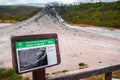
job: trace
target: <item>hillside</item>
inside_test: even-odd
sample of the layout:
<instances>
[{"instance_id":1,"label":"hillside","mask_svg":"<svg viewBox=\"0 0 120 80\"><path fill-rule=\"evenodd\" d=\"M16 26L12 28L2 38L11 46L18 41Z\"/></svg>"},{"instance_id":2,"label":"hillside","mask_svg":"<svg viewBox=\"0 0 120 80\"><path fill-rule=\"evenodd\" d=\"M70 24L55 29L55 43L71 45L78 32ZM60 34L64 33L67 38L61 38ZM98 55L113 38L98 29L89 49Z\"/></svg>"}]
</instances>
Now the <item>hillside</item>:
<instances>
[{"instance_id":1,"label":"hillside","mask_svg":"<svg viewBox=\"0 0 120 80\"><path fill-rule=\"evenodd\" d=\"M0 22L14 22L21 21L27 19L31 17L37 13L41 10L41 8L29 6L0 6Z\"/></svg>"},{"instance_id":2,"label":"hillside","mask_svg":"<svg viewBox=\"0 0 120 80\"><path fill-rule=\"evenodd\" d=\"M120 1L116 2L111 2L107 3L103 2L97 3L82 3L78 5L63 5L57 8L57 10L59 13L63 18L64 19L69 23L74 24L85 24L97 26L102 26L109 27L120 28Z\"/></svg>"},{"instance_id":3,"label":"hillside","mask_svg":"<svg viewBox=\"0 0 120 80\"><path fill-rule=\"evenodd\" d=\"M110 2L104 3L106 2L94 3L82 3L78 5L63 5L56 8L58 13L62 16L64 20L71 24L84 24L98 26L109 27L120 28L120 1L116 2ZM41 8L28 6L0 6L0 22L16 22L24 20L29 18L37 13L41 10Z\"/></svg>"}]
</instances>

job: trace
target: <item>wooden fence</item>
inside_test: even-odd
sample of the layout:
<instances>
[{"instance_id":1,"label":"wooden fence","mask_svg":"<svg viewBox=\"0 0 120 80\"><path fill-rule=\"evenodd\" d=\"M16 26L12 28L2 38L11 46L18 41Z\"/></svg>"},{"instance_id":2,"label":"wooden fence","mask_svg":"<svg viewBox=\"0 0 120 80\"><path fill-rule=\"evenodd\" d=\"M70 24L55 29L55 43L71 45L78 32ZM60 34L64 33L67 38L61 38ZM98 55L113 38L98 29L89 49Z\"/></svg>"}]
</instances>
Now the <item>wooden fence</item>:
<instances>
[{"instance_id":1,"label":"wooden fence","mask_svg":"<svg viewBox=\"0 0 120 80\"><path fill-rule=\"evenodd\" d=\"M85 78L86 78L97 75L104 74L105 74L105 80L112 80L112 72L120 69L120 64L118 65L113 65L104 67L100 67L95 69L90 69L83 72L80 72L79 70L71 72L69 72L60 76L58 76L48 77L47 80L79 80Z\"/></svg>"}]
</instances>

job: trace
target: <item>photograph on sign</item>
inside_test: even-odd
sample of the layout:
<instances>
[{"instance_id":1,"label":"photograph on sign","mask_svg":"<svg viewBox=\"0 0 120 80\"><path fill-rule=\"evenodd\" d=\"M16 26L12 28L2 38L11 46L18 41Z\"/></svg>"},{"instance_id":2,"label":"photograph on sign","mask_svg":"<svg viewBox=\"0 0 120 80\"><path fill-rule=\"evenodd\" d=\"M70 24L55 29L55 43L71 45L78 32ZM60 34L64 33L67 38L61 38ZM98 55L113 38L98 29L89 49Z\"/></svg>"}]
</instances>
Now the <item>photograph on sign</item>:
<instances>
[{"instance_id":1,"label":"photograph on sign","mask_svg":"<svg viewBox=\"0 0 120 80\"><path fill-rule=\"evenodd\" d=\"M46 52L45 47L41 48L30 49L22 50L18 50L18 58L19 56L18 60L19 58L20 71L22 71L36 67L47 65L48 65L47 57L47 53Z\"/></svg>"},{"instance_id":2,"label":"photograph on sign","mask_svg":"<svg viewBox=\"0 0 120 80\"><path fill-rule=\"evenodd\" d=\"M57 56L56 52L55 39L42 39L44 40L40 40L24 41L19 42L21 41L19 41L15 43L16 49L17 60L18 68L19 73L25 72L36 69L41 68L46 66L50 66L56 64L57 64Z\"/></svg>"}]
</instances>

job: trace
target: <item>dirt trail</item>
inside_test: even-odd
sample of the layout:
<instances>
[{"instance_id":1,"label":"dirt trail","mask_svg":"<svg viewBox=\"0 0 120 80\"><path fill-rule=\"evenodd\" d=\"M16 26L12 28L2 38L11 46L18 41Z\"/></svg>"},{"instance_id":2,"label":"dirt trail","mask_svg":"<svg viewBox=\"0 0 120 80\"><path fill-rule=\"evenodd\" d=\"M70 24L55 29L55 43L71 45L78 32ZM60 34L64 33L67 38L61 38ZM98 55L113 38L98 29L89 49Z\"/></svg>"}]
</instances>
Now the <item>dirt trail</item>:
<instances>
[{"instance_id":1,"label":"dirt trail","mask_svg":"<svg viewBox=\"0 0 120 80\"><path fill-rule=\"evenodd\" d=\"M41 12L29 19L20 23L15 24L15 25L0 29L0 67L6 67L4 68L12 67L11 48L10 43L10 39L11 35L28 35L33 34L52 33L56 33L58 34L60 50L61 58L61 64L57 66L49 68L47 68L47 72L50 73L57 71L60 71L66 69L72 71L70 70L75 70L79 69L78 63L82 62L88 65L88 68L102 66L107 66L111 65L120 64L120 34L119 36L120 30L109 30L101 28L93 28L85 27L87 28L71 26L62 20L62 18L56 13L54 8L46 8Z\"/></svg>"}]
</instances>

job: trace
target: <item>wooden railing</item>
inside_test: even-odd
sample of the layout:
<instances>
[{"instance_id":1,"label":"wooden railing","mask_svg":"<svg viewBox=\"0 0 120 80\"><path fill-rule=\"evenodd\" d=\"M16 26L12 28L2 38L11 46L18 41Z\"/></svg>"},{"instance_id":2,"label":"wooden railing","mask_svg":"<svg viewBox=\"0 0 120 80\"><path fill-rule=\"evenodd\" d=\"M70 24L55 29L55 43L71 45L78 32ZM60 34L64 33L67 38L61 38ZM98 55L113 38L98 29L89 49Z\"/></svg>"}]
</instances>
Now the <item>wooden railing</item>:
<instances>
[{"instance_id":1,"label":"wooden railing","mask_svg":"<svg viewBox=\"0 0 120 80\"><path fill-rule=\"evenodd\" d=\"M101 67L94 69L89 69L83 72L81 72L78 70L71 72L69 72L65 74L59 76L55 76L51 77L51 76L46 79L49 80L79 80L85 78L86 78L97 75L104 74L105 74L105 80L112 80L112 72L120 69L120 64L118 65L113 65L109 66Z\"/></svg>"}]
</instances>

